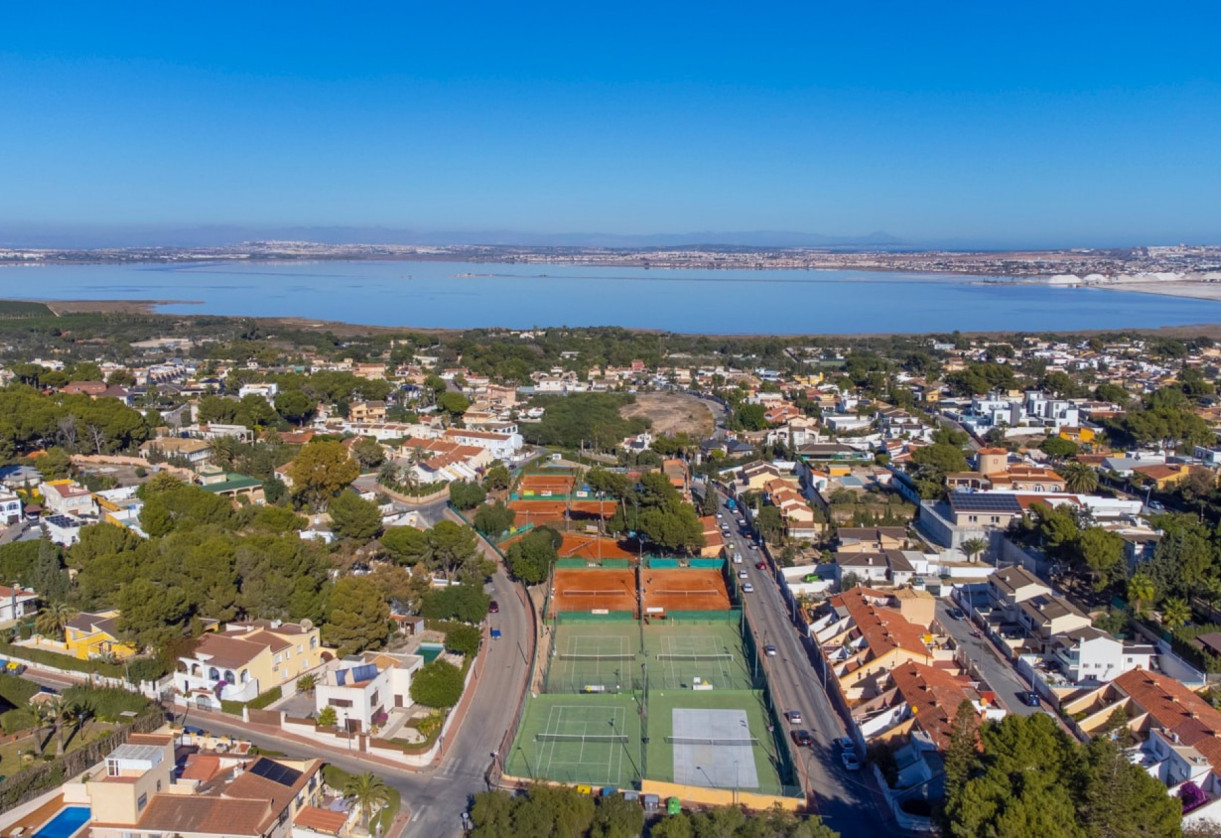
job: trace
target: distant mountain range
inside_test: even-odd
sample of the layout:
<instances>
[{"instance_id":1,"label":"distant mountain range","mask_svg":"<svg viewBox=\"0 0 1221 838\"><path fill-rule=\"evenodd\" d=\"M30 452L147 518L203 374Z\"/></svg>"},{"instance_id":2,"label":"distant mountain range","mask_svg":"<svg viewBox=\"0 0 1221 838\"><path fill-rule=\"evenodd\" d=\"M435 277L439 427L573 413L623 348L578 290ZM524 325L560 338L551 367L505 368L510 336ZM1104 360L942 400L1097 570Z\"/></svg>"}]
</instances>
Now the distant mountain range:
<instances>
[{"instance_id":1,"label":"distant mountain range","mask_svg":"<svg viewBox=\"0 0 1221 838\"><path fill-rule=\"evenodd\" d=\"M881 231L859 236L839 236L783 231L665 233L640 235L591 233L532 233L503 230L483 231L424 231L383 227L304 226L282 227L212 226L175 227L105 226L57 226L12 225L0 227L0 246L63 249L90 249L132 247L223 247L259 240L309 241L326 244L479 245L558 247L664 248L705 246L758 248L779 247L896 248L906 246L903 240Z\"/></svg>"}]
</instances>

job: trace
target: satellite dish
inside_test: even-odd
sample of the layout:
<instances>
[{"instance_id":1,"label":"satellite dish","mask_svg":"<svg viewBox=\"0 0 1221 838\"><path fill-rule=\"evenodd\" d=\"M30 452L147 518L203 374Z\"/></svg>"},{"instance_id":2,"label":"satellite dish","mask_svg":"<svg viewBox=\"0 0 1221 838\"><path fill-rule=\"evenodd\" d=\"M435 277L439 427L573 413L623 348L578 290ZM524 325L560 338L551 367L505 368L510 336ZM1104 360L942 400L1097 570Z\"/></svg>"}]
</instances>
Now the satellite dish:
<instances>
[{"instance_id":1,"label":"satellite dish","mask_svg":"<svg viewBox=\"0 0 1221 838\"><path fill-rule=\"evenodd\" d=\"M303 618L300 622L302 628L307 631L312 630L313 624L311 620L307 618Z\"/></svg>"}]
</instances>

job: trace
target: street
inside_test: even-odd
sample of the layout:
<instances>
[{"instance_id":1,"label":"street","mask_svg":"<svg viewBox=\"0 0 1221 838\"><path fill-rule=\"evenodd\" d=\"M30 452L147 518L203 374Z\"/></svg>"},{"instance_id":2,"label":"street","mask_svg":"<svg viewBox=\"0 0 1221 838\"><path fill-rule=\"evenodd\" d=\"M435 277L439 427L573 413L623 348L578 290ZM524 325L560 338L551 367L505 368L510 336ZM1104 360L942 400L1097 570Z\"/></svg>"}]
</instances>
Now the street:
<instances>
[{"instance_id":1,"label":"street","mask_svg":"<svg viewBox=\"0 0 1221 838\"><path fill-rule=\"evenodd\" d=\"M936 614L938 621L957 642L965 656L969 668L977 671L990 689L996 692L1001 705L1010 712L1019 715L1029 715L1040 712L1040 708L1029 706L1018 700L1018 693L1028 691L1030 687L1003 658L1001 654L966 617L955 619L949 613L957 607L941 598L936 601ZM980 634L977 638L973 631Z\"/></svg>"},{"instance_id":2,"label":"street","mask_svg":"<svg viewBox=\"0 0 1221 838\"><path fill-rule=\"evenodd\" d=\"M782 718L780 723L798 762L799 773L819 813L828 825L845 836L897 834L896 828L885 820L887 810L867 768L857 772L849 772L843 767L833 739L846 735L841 721L822 686L770 569L759 570L753 565L762 559L762 551L748 549L752 540L742 534L736 522L736 513L728 509L725 497L718 492L720 512L732 528L726 542L730 556L735 551L742 555L743 563L729 565L733 575L745 568L755 591L741 594L746 614L755 636L756 647L761 650L768 643L776 645L776 657L760 656L780 715L794 709L799 710L804 718L802 725L790 725ZM813 737L813 748L799 748L791 743L790 730L801 727L808 729Z\"/></svg>"}]
</instances>

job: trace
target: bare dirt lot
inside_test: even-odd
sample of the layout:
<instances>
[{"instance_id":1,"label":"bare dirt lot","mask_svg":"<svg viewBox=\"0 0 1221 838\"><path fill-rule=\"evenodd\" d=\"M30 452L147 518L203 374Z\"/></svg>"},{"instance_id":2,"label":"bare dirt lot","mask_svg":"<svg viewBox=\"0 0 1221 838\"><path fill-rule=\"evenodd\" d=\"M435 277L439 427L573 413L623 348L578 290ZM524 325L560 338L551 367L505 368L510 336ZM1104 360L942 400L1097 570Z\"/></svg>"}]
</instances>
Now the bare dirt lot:
<instances>
[{"instance_id":1,"label":"bare dirt lot","mask_svg":"<svg viewBox=\"0 0 1221 838\"><path fill-rule=\"evenodd\" d=\"M714 419L712 411L703 401L691 395L680 393L642 393L637 395L635 403L622 408L621 412L625 417L646 416L652 420L652 431L653 435L687 433L698 438L708 436L713 431Z\"/></svg>"}]
</instances>

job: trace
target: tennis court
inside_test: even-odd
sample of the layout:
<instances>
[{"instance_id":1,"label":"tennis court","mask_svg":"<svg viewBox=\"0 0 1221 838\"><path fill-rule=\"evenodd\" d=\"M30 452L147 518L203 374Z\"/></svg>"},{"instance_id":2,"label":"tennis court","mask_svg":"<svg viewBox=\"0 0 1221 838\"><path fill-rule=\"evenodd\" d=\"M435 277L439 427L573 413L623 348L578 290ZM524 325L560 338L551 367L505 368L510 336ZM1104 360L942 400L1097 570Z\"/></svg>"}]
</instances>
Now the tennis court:
<instances>
[{"instance_id":1,"label":"tennis court","mask_svg":"<svg viewBox=\"0 0 1221 838\"><path fill-rule=\"evenodd\" d=\"M641 725L637 701L631 696L586 696L576 699L570 696L541 695L529 699L518 736L506 761L507 772L512 776L631 789L640 781L644 756L641 735Z\"/></svg>"},{"instance_id":2,"label":"tennis court","mask_svg":"<svg viewBox=\"0 0 1221 838\"><path fill-rule=\"evenodd\" d=\"M661 625L654 622L644 627L644 638L650 688L665 690L751 690L756 684L750 664L744 651L738 625L703 625L695 626L673 623Z\"/></svg>"},{"instance_id":3,"label":"tennis court","mask_svg":"<svg viewBox=\"0 0 1221 838\"><path fill-rule=\"evenodd\" d=\"M522 476L517 490L522 494L529 492L536 494L547 492L555 494L568 494L574 487L577 478L571 473L561 472L557 473L537 474L526 474Z\"/></svg>"},{"instance_id":4,"label":"tennis court","mask_svg":"<svg viewBox=\"0 0 1221 838\"><path fill-rule=\"evenodd\" d=\"M635 572L629 569L607 569L599 568L573 569L557 568L554 573L554 587L551 598L552 616L560 612L624 611L638 614Z\"/></svg>"},{"instance_id":5,"label":"tennis court","mask_svg":"<svg viewBox=\"0 0 1221 838\"><path fill-rule=\"evenodd\" d=\"M624 620L615 622L590 622L556 626L544 689L546 693L616 693L641 688L642 677L639 627L637 622Z\"/></svg>"},{"instance_id":6,"label":"tennis court","mask_svg":"<svg viewBox=\"0 0 1221 838\"><path fill-rule=\"evenodd\" d=\"M650 690L648 708L648 736L647 753L648 775L651 779L714 788L747 790L776 795L786 794L785 784L792 781L792 769L776 739L777 731L768 729L768 718L762 693L757 691L711 692Z\"/></svg>"},{"instance_id":7,"label":"tennis court","mask_svg":"<svg viewBox=\"0 0 1221 838\"><path fill-rule=\"evenodd\" d=\"M718 569L695 568L667 569L648 568L642 570L643 582L643 607L646 613L663 613L669 611L716 610L726 610L730 608L731 602L722 571Z\"/></svg>"},{"instance_id":8,"label":"tennis court","mask_svg":"<svg viewBox=\"0 0 1221 838\"><path fill-rule=\"evenodd\" d=\"M563 542L557 552L561 558L576 557L590 559L622 558L636 560L636 554L625 548L617 539L592 535L572 533L563 533Z\"/></svg>"}]
</instances>

